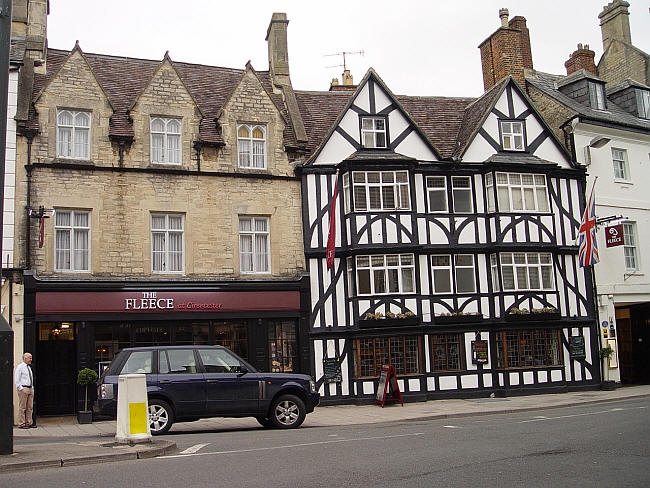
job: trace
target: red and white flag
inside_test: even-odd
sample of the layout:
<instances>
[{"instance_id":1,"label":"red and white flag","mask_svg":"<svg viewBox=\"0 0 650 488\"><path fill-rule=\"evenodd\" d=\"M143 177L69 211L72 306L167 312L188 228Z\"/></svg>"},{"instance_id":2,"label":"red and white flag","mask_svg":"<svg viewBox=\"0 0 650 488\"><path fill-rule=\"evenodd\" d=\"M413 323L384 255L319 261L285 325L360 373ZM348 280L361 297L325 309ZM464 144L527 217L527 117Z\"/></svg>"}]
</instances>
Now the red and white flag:
<instances>
[{"instance_id":1,"label":"red and white flag","mask_svg":"<svg viewBox=\"0 0 650 488\"><path fill-rule=\"evenodd\" d=\"M578 238L579 252L579 265L582 267L590 266L599 262L599 256L596 238L597 230L595 210L594 190L596 181L594 181L590 195L585 208L581 224L579 230Z\"/></svg>"},{"instance_id":2,"label":"red and white flag","mask_svg":"<svg viewBox=\"0 0 650 488\"><path fill-rule=\"evenodd\" d=\"M326 250L326 261L328 270L334 266L336 238L336 205L338 190L338 173L337 171L330 209L330 214L329 231Z\"/></svg>"},{"instance_id":3,"label":"red and white flag","mask_svg":"<svg viewBox=\"0 0 650 488\"><path fill-rule=\"evenodd\" d=\"M42 248L44 243L44 226L45 218L42 211L41 210L41 215L39 221L39 228L40 226L39 233L39 248Z\"/></svg>"}]
</instances>

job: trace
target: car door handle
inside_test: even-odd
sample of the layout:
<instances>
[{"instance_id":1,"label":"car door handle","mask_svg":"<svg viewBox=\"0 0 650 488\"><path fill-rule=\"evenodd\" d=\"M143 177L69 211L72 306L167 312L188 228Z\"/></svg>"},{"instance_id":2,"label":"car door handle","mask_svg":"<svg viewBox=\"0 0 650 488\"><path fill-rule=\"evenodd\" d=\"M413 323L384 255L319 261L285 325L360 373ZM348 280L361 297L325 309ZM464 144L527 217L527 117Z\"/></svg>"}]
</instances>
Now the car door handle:
<instances>
[{"instance_id":1,"label":"car door handle","mask_svg":"<svg viewBox=\"0 0 650 488\"><path fill-rule=\"evenodd\" d=\"M171 383L171 380L160 380L159 383L164 384Z\"/></svg>"}]
</instances>

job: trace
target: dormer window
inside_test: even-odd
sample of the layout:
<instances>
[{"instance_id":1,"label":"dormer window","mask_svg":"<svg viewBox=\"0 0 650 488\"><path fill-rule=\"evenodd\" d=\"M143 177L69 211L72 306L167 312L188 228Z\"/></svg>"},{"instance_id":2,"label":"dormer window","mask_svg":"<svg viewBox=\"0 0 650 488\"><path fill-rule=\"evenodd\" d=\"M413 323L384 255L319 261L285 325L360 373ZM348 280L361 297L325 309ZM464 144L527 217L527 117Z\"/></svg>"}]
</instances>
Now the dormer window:
<instances>
[{"instance_id":1,"label":"dormer window","mask_svg":"<svg viewBox=\"0 0 650 488\"><path fill-rule=\"evenodd\" d=\"M650 119L650 90L636 89L636 93L638 116L641 118Z\"/></svg>"},{"instance_id":2,"label":"dormer window","mask_svg":"<svg viewBox=\"0 0 650 488\"><path fill-rule=\"evenodd\" d=\"M240 168L260 169L266 169L266 127L261 125L239 124L237 131L238 153L238 162Z\"/></svg>"},{"instance_id":3,"label":"dormer window","mask_svg":"<svg viewBox=\"0 0 650 488\"><path fill-rule=\"evenodd\" d=\"M89 160L90 132L91 119L90 113L82 111L64 110L60 110L57 114L57 157L85 160Z\"/></svg>"},{"instance_id":4,"label":"dormer window","mask_svg":"<svg viewBox=\"0 0 650 488\"><path fill-rule=\"evenodd\" d=\"M590 107L599 110L605 110L606 106L604 90L604 86L602 84L592 81L588 81L589 91L589 101Z\"/></svg>"},{"instance_id":5,"label":"dormer window","mask_svg":"<svg viewBox=\"0 0 650 488\"><path fill-rule=\"evenodd\" d=\"M524 151L524 121L501 121L501 137L503 150L507 150Z\"/></svg>"},{"instance_id":6,"label":"dormer window","mask_svg":"<svg viewBox=\"0 0 650 488\"><path fill-rule=\"evenodd\" d=\"M181 120L172 118L152 117L150 122L151 132L151 162L165 164L181 164Z\"/></svg>"},{"instance_id":7,"label":"dormer window","mask_svg":"<svg viewBox=\"0 0 650 488\"><path fill-rule=\"evenodd\" d=\"M363 148L387 148L386 121L384 117L361 117L361 137Z\"/></svg>"}]
</instances>

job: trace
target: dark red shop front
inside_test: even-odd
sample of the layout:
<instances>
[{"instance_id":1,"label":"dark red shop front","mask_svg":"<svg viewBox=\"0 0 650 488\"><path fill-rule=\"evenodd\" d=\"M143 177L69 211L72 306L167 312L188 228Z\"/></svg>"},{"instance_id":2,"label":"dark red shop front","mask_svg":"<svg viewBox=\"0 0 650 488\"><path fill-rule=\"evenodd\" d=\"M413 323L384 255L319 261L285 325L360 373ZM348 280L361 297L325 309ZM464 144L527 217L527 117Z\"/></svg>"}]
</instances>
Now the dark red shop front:
<instances>
[{"instance_id":1,"label":"dark red shop front","mask_svg":"<svg viewBox=\"0 0 650 488\"><path fill-rule=\"evenodd\" d=\"M64 291L62 284L31 279L32 283L26 283L26 292L31 291L27 284L34 284L33 293L26 293L25 335L26 350L35 350L34 367L39 396L37 411L40 415L74 414L82 398L75 381L78 370L88 366L100 373L122 348L152 345L218 344L230 348L259 369L266 371L310 373L308 330L308 295L305 280L271 285L240 283L239 289L212 291L207 289L210 285L183 290L177 285L126 286L122 282L118 289L90 289L89 283L68 283ZM29 312L29 303L33 304L33 318Z\"/></svg>"}]
</instances>

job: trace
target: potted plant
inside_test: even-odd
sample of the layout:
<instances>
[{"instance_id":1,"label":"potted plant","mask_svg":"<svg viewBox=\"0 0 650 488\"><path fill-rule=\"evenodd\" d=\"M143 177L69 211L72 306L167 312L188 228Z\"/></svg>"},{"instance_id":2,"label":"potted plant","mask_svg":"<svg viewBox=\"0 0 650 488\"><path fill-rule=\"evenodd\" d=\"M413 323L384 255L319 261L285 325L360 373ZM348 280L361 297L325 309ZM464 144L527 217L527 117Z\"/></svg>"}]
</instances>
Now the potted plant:
<instances>
[{"instance_id":1,"label":"potted plant","mask_svg":"<svg viewBox=\"0 0 650 488\"><path fill-rule=\"evenodd\" d=\"M609 361L610 357L614 354L614 351L609 344L605 347L601 348L599 352L599 356L603 363L603 380L601 385L601 389L607 391L611 391L615 389L615 382L609 379Z\"/></svg>"},{"instance_id":2,"label":"potted plant","mask_svg":"<svg viewBox=\"0 0 650 488\"><path fill-rule=\"evenodd\" d=\"M88 384L97 382L98 374L93 370L89 368L84 368L78 372L77 383L84 387L85 394L84 403L84 410L77 413L78 422L81 424L87 424L92 423L92 411L88 410Z\"/></svg>"}]
</instances>

